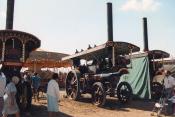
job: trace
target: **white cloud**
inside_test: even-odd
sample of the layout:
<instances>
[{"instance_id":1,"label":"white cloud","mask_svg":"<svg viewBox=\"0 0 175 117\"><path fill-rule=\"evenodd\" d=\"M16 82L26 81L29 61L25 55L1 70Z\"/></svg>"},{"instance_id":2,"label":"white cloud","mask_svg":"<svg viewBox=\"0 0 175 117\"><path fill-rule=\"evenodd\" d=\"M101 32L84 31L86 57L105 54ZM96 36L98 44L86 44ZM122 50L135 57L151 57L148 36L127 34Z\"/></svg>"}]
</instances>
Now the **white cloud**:
<instances>
[{"instance_id":1,"label":"white cloud","mask_svg":"<svg viewBox=\"0 0 175 117\"><path fill-rule=\"evenodd\" d=\"M160 4L159 0L127 0L127 2L123 5L122 5L120 9L124 11L154 11L158 10L161 4Z\"/></svg>"}]
</instances>

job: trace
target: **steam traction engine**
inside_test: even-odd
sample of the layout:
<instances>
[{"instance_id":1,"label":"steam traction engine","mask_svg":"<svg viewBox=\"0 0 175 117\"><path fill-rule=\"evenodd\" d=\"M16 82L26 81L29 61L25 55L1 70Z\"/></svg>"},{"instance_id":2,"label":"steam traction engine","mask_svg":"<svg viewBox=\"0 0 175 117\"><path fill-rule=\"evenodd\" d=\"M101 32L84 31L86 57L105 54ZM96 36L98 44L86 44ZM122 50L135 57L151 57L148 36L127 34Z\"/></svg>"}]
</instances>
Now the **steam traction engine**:
<instances>
[{"instance_id":1,"label":"steam traction engine","mask_svg":"<svg viewBox=\"0 0 175 117\"><path fill-rule=\"evenodd\" d=\"M128 54L132 51L131 50L134 52L141 50L136 46L132 44L124 42L108 42L104 44L75 54L70 56L65 57L61 60L68 60L72 59L73 63L74 69L68 73L66 80L66 92L69 97L75 100L79 99L81 94L90 93L92 96L92 101L95 105L99 106L103 106L105 103L107 94L108 95L115 98L116 94L119 100L120 101L124 103L128 101L129 101L130 98L132 94L132 89L130 85L126 82L119 82L121 74L122 75L128 73L127 68L127 66L130 62L130 60L123 55Z\"/></svg>"},{"instance_id":2,"label":"steam traction engine","mask_svg":"<svg viewBox=\"0 0 175 117\"><path fill-rule=\"evenodd\" d=\"M133 53L131 52L136 52L140 51L140 48L132 44L125 42L114 42L113 39L112 13L112 3L107 3L107 12L108 18L107 16L108 32L108 41L102 45L93 47L93 48L89 46L87 50L79 52L78 51L73 55L62 58L63 61L68 60L72 60L74 69L68 73L66 80L66 92L69 97L75 100L79 99L81 94L90 93L92 96L92 103L98 106L103 106L105 103L107 94L108 95L114 98L117 94L117 96L120 101L124 103L128 101L129 101L130 98L132 94L132 89L130 85L126 82L119 82L120 80L120 76L124 74L128 73L127 66L130 62L130 59L125 56L126 55Z\"/></svg>"}]
</instances>

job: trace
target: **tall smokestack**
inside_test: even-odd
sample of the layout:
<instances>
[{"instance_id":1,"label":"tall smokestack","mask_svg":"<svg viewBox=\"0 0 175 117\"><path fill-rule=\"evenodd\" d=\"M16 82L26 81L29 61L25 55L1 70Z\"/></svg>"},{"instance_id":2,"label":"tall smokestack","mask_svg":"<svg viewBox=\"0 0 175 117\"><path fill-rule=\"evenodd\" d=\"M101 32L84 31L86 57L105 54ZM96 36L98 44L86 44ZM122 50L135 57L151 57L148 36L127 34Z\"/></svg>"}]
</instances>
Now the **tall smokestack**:
<instances>
[{"instance_id":1,"label":"tall smokestack","mask_svg":"<svg viewBox=\"0 0 175 117\"><path fill-rule=\"evenodd\" d=\"M7 0L7 8L6 21L6 29L13 29L13 21L14 7L14 0Z\"/></svg>"},{"instance_id":2,"label":"tall smokestack","mask_svg":"<svg viewBox=\"0 0 175 117\"><path fill-rule=\"evenodd\" d=\"M144 17L143 20L143 29L144 43L144 52L149 51L148 42L148 37L147 24L147 18Z\"/></svg>"},{"instance_id":3,"label":"tall smokestack","mask_svg":"<svg viewBox=\"0 0 175 117\"><path fill-rule=\"evenodd\" d=\"M112 3L107 3L107 17L108 31L108 41L113 41L113 20L112 17L113 19L112 12Z\"/></svg>"}]
</instances>

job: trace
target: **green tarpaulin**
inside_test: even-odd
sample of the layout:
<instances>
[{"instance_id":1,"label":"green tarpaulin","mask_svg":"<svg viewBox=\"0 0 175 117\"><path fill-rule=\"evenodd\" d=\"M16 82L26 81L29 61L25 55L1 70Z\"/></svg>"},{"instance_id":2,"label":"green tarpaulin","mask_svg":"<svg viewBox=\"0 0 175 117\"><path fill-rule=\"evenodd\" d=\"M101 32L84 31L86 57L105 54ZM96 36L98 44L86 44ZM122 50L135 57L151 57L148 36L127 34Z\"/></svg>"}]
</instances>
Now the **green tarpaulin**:
<instances>
[{"instance_id":1,"label":"green tarpaulin","mask_svg":"<svg viewBox=\"0 0 175 117\"><path fill-rule=\"evenodd\" d=\"M131 86L133 91L133 93L136 98L147 99L151 99L150 81L149 66L149 61L147 56L143 56L141 57L133 58L131 59L132 63L131 68L129 70L129 74L126 74L121 77L120 81L124 81L128 82Z\"/></svg>"}]
</instances>

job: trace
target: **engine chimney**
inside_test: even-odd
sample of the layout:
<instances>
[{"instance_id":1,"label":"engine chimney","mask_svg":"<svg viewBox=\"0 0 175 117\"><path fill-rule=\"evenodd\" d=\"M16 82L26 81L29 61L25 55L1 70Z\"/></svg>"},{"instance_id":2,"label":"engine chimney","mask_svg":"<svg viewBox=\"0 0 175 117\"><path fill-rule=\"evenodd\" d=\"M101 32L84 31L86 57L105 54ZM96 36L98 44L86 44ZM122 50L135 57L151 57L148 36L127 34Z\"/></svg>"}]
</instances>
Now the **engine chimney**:
<instances>
[{"instance_id":1,"label":"engine chimney","mask_svg":"<svg viewBox=\"0 0 175 117\"><path fill-rule=\"evenodd\" d=\"M7 0L7 8L6 21L6 29L13 29L13 21L14 7L14 0Z\"/></svg>"},{"instance_id":2,"label":"engine chimney","mask_svg":"<svg viewBox=\"0 0 175 117\"><path fill-rule=\"evenodd\" d=\"M144 43L144 52L145 52L149 51L148 42L148 38L147 25L147 18L144 17L143 20L143 29Z\"/></svg>"},{"instance_id":3,"label":"engine chimney","mask_svg":"<svg viewBox=\"0 0 175 117\"><path fill-rule=\"evenodd\" d=\"M113 18L112 13L112 3L107 3L107 17L108 31L108 41L113 41L113 21L112 16Z\"/></svg>"}]
</instances>

